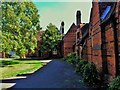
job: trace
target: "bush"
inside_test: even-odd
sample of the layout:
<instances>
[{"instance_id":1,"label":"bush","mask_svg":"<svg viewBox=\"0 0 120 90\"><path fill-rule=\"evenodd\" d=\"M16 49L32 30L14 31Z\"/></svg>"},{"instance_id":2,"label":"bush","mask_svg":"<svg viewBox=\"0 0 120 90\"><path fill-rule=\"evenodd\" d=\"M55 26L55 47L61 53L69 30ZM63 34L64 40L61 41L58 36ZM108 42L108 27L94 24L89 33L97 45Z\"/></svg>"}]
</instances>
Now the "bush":
<instances>
[{"instance_id":1,"label":"bush","mask_svg":"<svg viewBox=\"0 0 120 90\"><path fill-rule=\"evenodd\" d=\"M70 52L67 56L66 61L71 64L74 64L76 59L75 54L73 51L71 54Z\"/></svg>"},{"instance_id":2,"label":"bush","mask_svg":"<svg viewBox=\"0 0 120 90\"><path fill-rule=\"evenodd\" d=\"M89 84L89 85L93 85L97 84L99 80L99 76L95 65L94 63L90 62L87 60L80 60L76 65L76 72L80 72L83 78L83 82L85 82Z\"/></svg>"},{"instance_id":3,"label":"bush","mask_svg":"<svg viewBox=\"0 0 120 90\"><path fill-rule=\"evenodd\" d=\"M98 84L99 78L97 70L95 64L93 62L89 62L84 66L83 70L84 68L83 75L83 81L91 85L95 85Z\"/></svg>"},{"instance_id":4,"label":"bush","mask_svg":"<svg viewBox=\"0 0 120 90\"><path fill-rule=\"evenodd\" d=\"M76 64L76 72L80 72L82 74L84 70L85 65L89 62L86 60L81 60L77 63Z\"/></svg>"},{"instance_id":5,"label":"bush","mask_svg":"<svg viewBox=\"0 0 120 90\"><path fill-rule=\"evenodd\" d=\"M78 62L80 61L80 59L77 55L75 58L75 64L74 62L75 65L79 63Z\"/></svg>"},{"instance_id":6,"label":"bush","mask_svg":"<svg viewBox=\"0 0 120 90\"><path fill-rule=\"evenodd\" d=\"M97 85L99 81L99 77L95 64L92 62L87 61L89 60L80 60L79 57L76 57L74 52L68 54L66 59L65 59L68 63L73 64L75 64L76 68L76 72L80 72L83 78L83 82L85 82L89 84L90 85Z\"/></svg>"},{"instance_id":7,"label":"bush","mask_svg":"<svg viewBox=\"0 0 120 90\"><path fill-rule=\"evenodd\" d=\"M20 58L18 55L14 54L10 57L15 58Z\"/></svg>"},{"instance_id":8,"label":"bush","mask_svg":"<svg viewBox=\"0 0 120 90\"><path fill-rule=\"evenodd\" d=\"M112 81L108 86L108 90L120 90L120 76L119 76L114 79Z\"/></svg>"},{"instance_id":9,"label":"bush","mask_svg":"<svg viewBox=\"0 0 120 90\"><path fill-rule=\"evenodd\" d=\"M4 67L8 65L16 64L20 63L18 61L10 60L0 60L0 67Z\"/></svg>"}]
</instances>

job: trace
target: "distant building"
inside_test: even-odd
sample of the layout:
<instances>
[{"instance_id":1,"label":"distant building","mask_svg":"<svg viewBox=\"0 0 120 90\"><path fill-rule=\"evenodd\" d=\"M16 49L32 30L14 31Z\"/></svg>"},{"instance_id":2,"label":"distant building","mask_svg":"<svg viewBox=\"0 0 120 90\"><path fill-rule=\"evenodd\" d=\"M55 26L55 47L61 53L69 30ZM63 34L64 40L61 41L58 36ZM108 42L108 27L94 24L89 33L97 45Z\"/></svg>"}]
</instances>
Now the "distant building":
<instances>
[{"instance_id":1,"label":"distant building","mask_svg":"<svg viewBox=\"0 0 120 90\"><path fill-rule=\"evenodd\" d=\"M61 24L59 32L60 32L61 36L61 37L58 43L57 48L57 57L62 58L64 55L64 46L63 48L64 44L63 38L64 36L64 21L62 21Z\"/></svg>"},{"instance_id":2,"label":"distant building","mask_svg":"<svg viewBox=\"0 0 120 90\"><path fill-rule=\"evenodd\" d=\"M44 32L45 31L41 30L37 32L36 37L37 43L37 47L35 48L35 52L33 54L30 49L28 52L27 57L40 57L38 58L42 57L41 51L40 48L40 42L42 38L41 36L43 32L44 34Z\"/></svg>"},{"instance_id":3,"label":"distant building","mask_svg":"<svg viewBox=\"0 0 120 90\"><path fill-rule=\"evenodd\" d=\"M65 35L63 41L64 39L64 57L66 57L68 53L73 52L74 52L74 49L73 44L74 44L76 40L76 36L77 26L73 23L66 34Z\"/></svg>"},{"instance_id":4,"label":"distant building","mask_svg":"<svg viewBox=\"0 0 120 90\"><path fill-rule=\"evenodd\" d=\"M80 48L78 44L78 43L80 39L80 28L82 24L81 23L81 12L78 10L76 14L76 24L77 28L76 35L76 41L74 43L74 47L73 45L74 49L74 52L76 52L76 56L80 56Z\"/></svg>"},{"instance_id":5,"label":"distant building","mask_svg":"<svg viewBox=\"0 0 120 90\"><path fill-rule=\"evenodd\" d=\"M82 37L81 34L81 28L85 25L86 27L85 23L81 23L81 13L79 9L76 14L76 25L73 23L67 33L65 34L64 39L64 56L65 58L67 54L71 52L75 52L77 54L75 55L81 57L81 52L80 54L81 50L80 44L79 46Z\"/></svg>"},{"instance_id":6,"label":"distant building","mask_svg":"<svg viewBox=\"0 0 120 90\"><path fill-rule=\"evenodd\" d=\"M88 37L89 24L90 23L82 23L84 24L80 24L80 30L77 34L79 33L79 35L77 35L77 40L76 41L78 42L76 42L78 46L79 53L77 53L77 56L80 56L78 57L83 58L83 53L86 53L84 52L83 51L84 47L86 43L85 42L87 35Z\"/></svg>"},{"instance_id":7,"label":"distant building","mask_svg":"<svg viewBox=\"0 0 120 90\"><path fill-rule=\"evenodd\" d=\"M83 43L83 37L85 37L87 31L86 31L88 28L89 27L88 24L84 23L81 22L81 12L79 11L77 11L76 18L77 18L76 21L77 19L76 23L77 27L76 36L76 42L74 44L76 55L77 56L81 58L81 56L82 46L81 46ZM81 42L82 40L82 44Z\"/></svg>"},{"instance_id":8,"label":"distant building","mask_svg":"<svg viewBox=\"0 0 120 90\"><path fill-rule=\"evenodd\" d=\"M35 54L37 57L41 57L41 55L40 44L41 38L42 40L42 35L44 32L44 31L42 30L38 31L38 32L36 36L37 42L37 48L35 50Z\"/></svg>"}]
</instances>

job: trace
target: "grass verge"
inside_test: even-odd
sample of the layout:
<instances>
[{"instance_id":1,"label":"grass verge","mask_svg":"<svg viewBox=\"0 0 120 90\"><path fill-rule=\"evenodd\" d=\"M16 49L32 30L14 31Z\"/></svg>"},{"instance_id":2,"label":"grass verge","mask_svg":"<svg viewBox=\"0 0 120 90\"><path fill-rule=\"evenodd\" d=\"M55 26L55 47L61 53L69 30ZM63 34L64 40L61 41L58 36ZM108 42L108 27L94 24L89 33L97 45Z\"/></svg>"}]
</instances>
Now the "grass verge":
<instances>
[{"instance_id":1,"label":"grass verge","mask_svg":"<svg viewBox=\"0 0 120 90\"><path fill-rule=\"evenodd\" d=\"M42 62L41 62L38 60L0 60L0 78L7 78L17 76L17 75L26 74L26 73L34 71L38 69L44 65L46 64Z\"/></svg>"}]
</instances>

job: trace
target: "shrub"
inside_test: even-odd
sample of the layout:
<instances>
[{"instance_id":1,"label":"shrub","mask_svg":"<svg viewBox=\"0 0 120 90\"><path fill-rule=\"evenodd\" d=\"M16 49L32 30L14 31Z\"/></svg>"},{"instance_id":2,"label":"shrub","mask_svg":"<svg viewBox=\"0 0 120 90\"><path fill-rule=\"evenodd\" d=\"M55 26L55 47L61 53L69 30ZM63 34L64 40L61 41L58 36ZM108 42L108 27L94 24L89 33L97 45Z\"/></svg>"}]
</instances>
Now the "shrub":
<instances>
[{"instance_id":1,"label":"shrub","mask_svg":"<svg viewBox=\"0 0 120 90\"><path fill-rule=\"evenodd\" d=\"M74 64L75 62L76 56L75 58L75 53L73 51L71 54L70 52L67 56L66 61L71 64Z\"/></svg>"},{"instance_id":2,"label":"shrub","mask_svg":"<svg viewBox=\"0 0 120 90\"><path fill-rule=\"evenodd\" d=\"M96 85L98 83L99 79L97 78L99 78L97 70L95 64L93 62L89 62L84 66L83 70L84 68L83 75L83 81L89 84L90 85Z\"/></svg>"},{"instance_id":3,"label":"shrub","mask_svg":"<svg viewBox=\"0 0 120 90\"><path fill-rule=\"evenodd\" d=\"M18 55L14 54L10 57L15 58L20 58Z\"/></svg>"},{"instance_id":4,"label":"shrub","mask_svg":"<svg viewBox=\"0 0 120 90\"><path fill-rule=\"evenodd\" d=\"M80 59L77 55L75 58L75 64L74 62L75 65L79 63L78 62L80 61Z\"/></svg>"},{"instance_id":5,"label":"shrub","mask_svg":"<svg viewBox=\"0 0 120 90\"><path fill-rule=\"evenodd\" d=\"M8 65L16 64L20 63L18 61L10 60L0 60L0 67L4 67Z\"/></svg>"},{"instance_id":6,"label":"shrub","mask_svg":"<svg viewBox=\"0 0 120 90\"><path fill-rule=\"evenodd\" d=\"M108 86L108 90L120 90L120 76L119 76L114 79L112 81Z\"/></svg>"},{"instance_id":7,"label":"shrub","mask_svg":"<svg viewBox=\"0 0 120 90\"><path fill-rule=\"evenodd\" d=\"M82 74L84 70L85 65L89 62L86 60L81 60L77 63L76 64L76 71L81 73Z\"/></svg>"}]
</instances>

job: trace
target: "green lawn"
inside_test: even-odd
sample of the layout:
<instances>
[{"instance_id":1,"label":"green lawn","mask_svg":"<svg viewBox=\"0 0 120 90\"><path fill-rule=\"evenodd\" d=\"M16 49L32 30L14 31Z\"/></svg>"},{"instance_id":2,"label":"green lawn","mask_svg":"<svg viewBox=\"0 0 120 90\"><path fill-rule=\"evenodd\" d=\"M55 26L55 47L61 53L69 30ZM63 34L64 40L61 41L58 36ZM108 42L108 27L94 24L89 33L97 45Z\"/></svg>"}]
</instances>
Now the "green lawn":
<instances>
[{"instance_id":1,"label":"green lawn","mask_svg":"<svg viewBox=\"0 0 120 90\"><path fill-rule=\"evenodd\" d=\"M36 70L43 66L45 63L41 62L38 60L0 60L0 78L6 78L15 76L28 73L29 72Z\"/></svg>"}]
</instances>

